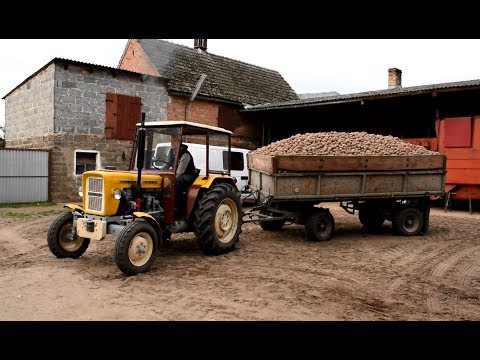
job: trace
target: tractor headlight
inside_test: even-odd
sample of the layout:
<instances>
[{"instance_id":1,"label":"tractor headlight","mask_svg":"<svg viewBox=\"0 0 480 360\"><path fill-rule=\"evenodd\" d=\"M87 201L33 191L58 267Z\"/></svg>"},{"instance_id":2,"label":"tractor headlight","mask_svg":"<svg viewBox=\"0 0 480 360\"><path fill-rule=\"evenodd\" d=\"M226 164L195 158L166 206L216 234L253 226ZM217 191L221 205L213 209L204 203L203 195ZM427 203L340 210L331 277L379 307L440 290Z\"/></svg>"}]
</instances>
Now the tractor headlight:
<instances>
[{"instance_id":1,"label":"tractor headlight","mask_svg":"<svg viewBox=\"0 0 480 360\"><path fill-rule=\"evenodd\" d=\"M114 189L113 194L114 198L118 200L122 199L121 198L121 190L119 189Z\"/></svg>"},{"instance_id":2,"label":"tractor headlight","mask_svg":"<svg viewBox=\"0 0 480 360\"><path fill-rule=\"evenodd\" d=\"M83 190L81 186L80 186L78 190L78 193L80 197L83 197Z\"/></svg>"}]
</instances>

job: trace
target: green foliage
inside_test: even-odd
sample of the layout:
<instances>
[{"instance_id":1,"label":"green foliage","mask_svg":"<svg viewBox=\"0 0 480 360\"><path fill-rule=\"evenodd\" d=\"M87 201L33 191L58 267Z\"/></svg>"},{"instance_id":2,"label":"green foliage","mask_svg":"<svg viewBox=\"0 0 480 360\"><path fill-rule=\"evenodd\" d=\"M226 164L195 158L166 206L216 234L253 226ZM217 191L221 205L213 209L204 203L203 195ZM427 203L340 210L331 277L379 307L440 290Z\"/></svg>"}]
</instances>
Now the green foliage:
<instances>
[{"instance_id":1,"label":"green foliage","mask_svg":"<svg viewBox=\"0 0 480 360\"><path fill-rule=\"evenodd\" d=\"M7 212L4 216L7 218L12 218L21 219L26 218L32 215L28 213L27 213Z\"/></svg>"},{"instance_id":2,"label":"green foliage","mask_svg":"<svg viewBox=\"0 0 480 360\"><path fill-rule=\"evenodd\" d=\"M0 204L0 208L21 208L30 207L47 206L51 206L56 204L56 203L46 201L48 202L41 202L21 203L6 203Z\"/></svg>"}]
</instances>

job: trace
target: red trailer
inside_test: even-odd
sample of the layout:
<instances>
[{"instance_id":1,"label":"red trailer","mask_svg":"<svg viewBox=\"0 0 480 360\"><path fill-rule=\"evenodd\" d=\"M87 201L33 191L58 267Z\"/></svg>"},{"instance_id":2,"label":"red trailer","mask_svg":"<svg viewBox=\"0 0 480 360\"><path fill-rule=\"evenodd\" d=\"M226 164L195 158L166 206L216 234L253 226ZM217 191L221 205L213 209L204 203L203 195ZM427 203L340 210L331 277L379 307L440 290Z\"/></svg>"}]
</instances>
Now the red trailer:
<instances>
[{"instance_id":1,"label":"red trailer","mask_svg":"<svg viewBox=\"0 0 480 360\"><path fill-rule=\"evenodd\" d=\"M422 145L431 150L437 151L447 156L447 167L445 192L447 192L446 207L450 199L465 200L476 200L480 199L480 115L469 117L455 117L445 118L436 121L436 138L414 138L402 139L407 142L418 145Z\"/></svg>"}]
</instances>

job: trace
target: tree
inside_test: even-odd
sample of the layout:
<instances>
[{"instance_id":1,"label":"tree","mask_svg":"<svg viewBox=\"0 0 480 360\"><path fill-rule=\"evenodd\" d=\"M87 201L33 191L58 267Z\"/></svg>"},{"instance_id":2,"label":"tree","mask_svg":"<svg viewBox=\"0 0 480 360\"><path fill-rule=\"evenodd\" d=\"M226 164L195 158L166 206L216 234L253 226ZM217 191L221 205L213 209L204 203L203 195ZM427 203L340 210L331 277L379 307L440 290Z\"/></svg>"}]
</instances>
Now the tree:
<instances>
[{"instance_id":1,"label":"tree","mask_svg":"<svg viewBox=\"0 0 480 360\"><path fill-rule=\"evenodd\" d=\"M5 146L5 127L0 125L0 148L4 148Z\"/></svg>"}]
</instances>

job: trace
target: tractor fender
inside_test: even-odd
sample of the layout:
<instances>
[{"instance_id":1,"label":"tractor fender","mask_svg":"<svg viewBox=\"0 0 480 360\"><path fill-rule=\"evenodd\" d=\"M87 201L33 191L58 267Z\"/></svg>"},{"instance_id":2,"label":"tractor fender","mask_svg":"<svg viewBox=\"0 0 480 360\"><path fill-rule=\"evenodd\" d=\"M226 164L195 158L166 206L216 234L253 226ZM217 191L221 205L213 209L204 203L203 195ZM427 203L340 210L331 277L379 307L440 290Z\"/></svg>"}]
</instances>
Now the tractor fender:
<instances>
[{"instance_id":1,"label":"tractor fender","mask_svg":"<svg viewBox=\"0 0 480 360\"><path fill-rule=\"evenodd\" d=\"M84 212L83 207L79 205L68 203L70 204L66 204L65 203L64 208L67 208L74 211L75 210L77 210L81 212L82 213Z\"/></svg>"},{"instance_id":2,"label":"tractor fender","mask_svg":"<svg viewBox=\"0 0 480 360\"><path fill-rule=\"evenodd\" d=\"M221 176L215 175L217 176L211 176L205 177L199 176L195 181L192 186L196 186L200 187L204 189L208 189L209 188L217 183L222 182L228 183L236 187L234 178L233 178L229 176Z\"/></svg>"},{"instance_id":3,"label":"tractor fender","mask_svg":"<svg viewBox=\"0 0 480 360\"><path fill-rule=\"evenodd\" d=\"M148 222L154 228L157 233L157 234L161 235L163 231L162 228L158 222L152 216L147 213L143 212L133 212L133 214L132 214L134 218L140 218Z\"/></svg>"},{"instance_id":4,"label":"tractor fender","mask_svg":"<svg viewBox=\"0 0 480 360\"><path fill-rule=\"evenodd\" d=\"M212 186L218 183L228 183L235 187L235 181L230 177L225 177L213 176L205 177L199 176L193 184L189 188L187 191L187 200L186 215L188 219L193 211L197 202L199 194L207 190Z\"/></svg>"}]
</instances>

